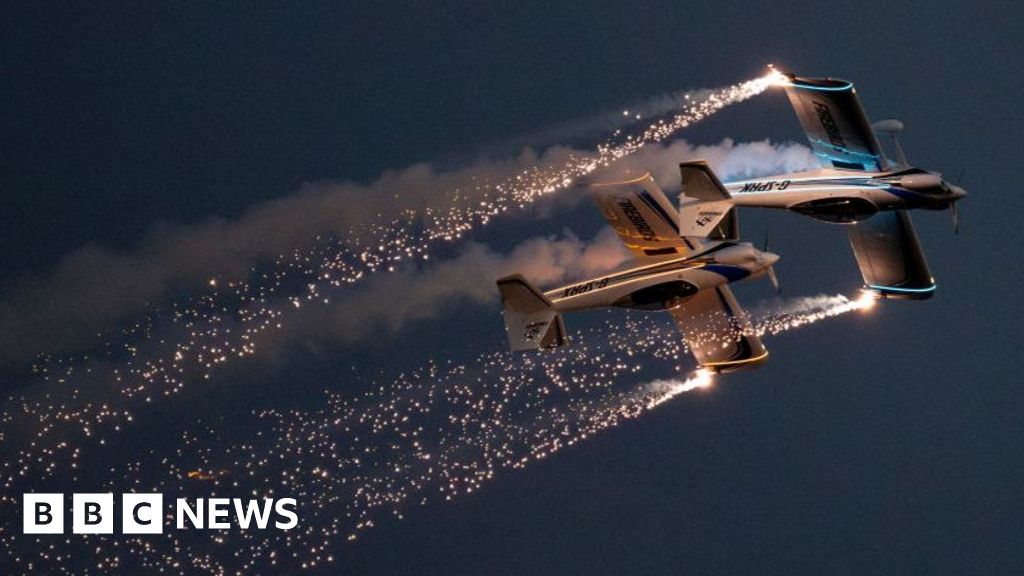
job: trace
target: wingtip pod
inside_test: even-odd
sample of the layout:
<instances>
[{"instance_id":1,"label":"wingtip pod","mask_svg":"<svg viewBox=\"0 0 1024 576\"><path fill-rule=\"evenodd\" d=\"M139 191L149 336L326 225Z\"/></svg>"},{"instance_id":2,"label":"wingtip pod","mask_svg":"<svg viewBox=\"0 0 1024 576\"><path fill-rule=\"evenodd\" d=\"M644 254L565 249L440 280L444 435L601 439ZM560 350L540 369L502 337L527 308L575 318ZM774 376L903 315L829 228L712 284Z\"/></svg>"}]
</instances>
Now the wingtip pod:
<instances>
[{"instance_id":1,"label":"wingtip pod","mask_svg":"<svg viewBox=\"0 0 1024 576\"><path fill-rule=\"evenodd\" d=\"M562 346L568 342L563 319L549 299L532 285L520 274L514 274L497 280L497 284L503 305L504 318L509 345L512 351L534 350Z\"/></svg>"}]
</instances>

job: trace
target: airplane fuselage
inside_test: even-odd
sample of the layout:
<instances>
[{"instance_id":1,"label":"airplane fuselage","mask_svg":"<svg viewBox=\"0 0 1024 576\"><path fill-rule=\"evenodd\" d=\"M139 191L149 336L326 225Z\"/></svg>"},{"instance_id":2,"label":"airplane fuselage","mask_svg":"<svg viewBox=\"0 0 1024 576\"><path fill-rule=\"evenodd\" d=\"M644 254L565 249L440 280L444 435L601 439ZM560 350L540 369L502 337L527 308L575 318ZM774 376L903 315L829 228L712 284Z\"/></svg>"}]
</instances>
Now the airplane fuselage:
<instances>
[{"instance_id":1,"label":"airplane fuselage","mask_svg":"<svg viewBox=\"0 0 1024 576\"><path fill-rule=\"evenodd\" d=\"M630 268L547 291L543 293L560 313L613 306L660 310L674 308L701 291L732 282L760 276L779 259L777 255L758 250L748 243L722 242L693 255Z\"/></svg>"},{"instance_id":2,"label":"airplane fuselage","mask_svg":"<svg viewBox=\"0 0 1024 576\"><path fill-rule=\"evenodd\" d=\"M879 211L918 208L939 210L946 209L966 194L962 189L943 180L941 175L915 168L898 167L897 169L880 172L867 172L832 169L823 169L723 184L737 206L760 207L786 209L825 221L839 223L853 223L867 218Z\"/></svg>"}]
</instances>

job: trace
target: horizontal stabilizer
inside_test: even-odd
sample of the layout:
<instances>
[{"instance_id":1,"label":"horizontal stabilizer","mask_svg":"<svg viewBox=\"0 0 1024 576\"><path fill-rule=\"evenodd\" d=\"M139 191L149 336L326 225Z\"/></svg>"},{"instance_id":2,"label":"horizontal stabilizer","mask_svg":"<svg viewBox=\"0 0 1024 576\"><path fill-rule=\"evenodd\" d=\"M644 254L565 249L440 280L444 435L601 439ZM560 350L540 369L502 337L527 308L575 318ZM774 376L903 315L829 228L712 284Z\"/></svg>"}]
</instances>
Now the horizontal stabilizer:
<instances>
[{"instance_id":1,"label":"horizontal stabilizer","mask_svg":"<svg viewBox=\"0 0 1024 576\"><path fill-rule=\"evenodd\" d=\"M533 350L560 346L568 342L562 318L553 305L543 294L531 285L520 275L516 274L499 279L497 283L503 304L505 325L511 351Z\"/></svg>"},{"instance_id":2,"label":"horizontal stabilizer","mask_svg":"<svg viewBox=\"0 0 1024 576\"><path fill-rule=\"evenodd\" d=\"M684 237L708 238L718 240L738 240L738 222L731 197L707 163L703 161L680 163L682 191L679 201L679 234Z\"/></svg>"}]
</instances>

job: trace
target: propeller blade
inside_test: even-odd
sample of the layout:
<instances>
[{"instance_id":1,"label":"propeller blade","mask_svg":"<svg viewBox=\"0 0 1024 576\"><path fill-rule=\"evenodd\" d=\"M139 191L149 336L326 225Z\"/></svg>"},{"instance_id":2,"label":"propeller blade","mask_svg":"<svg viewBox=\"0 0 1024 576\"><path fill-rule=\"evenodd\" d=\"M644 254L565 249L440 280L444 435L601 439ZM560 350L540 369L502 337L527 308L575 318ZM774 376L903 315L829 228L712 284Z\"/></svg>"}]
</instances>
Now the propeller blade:
<instances>
[{"instance_id":1,"label":"propeller blade","mask_svg":"<svg viewBox=\"0 0 1024 576\"><path fill-rule=\"evenodd\" d=\"M957 203L953 201L950 205L950 209L952 221L954 229L954 233L958 235L959 229L959 221Z\"/></svg>"},{"instance_id":2,"label":"propeller blade","mask_svg":"<svg viewBox=\"0 0 1024 576\"><path fill-rule=\"evenodd\" d=\"M779 282L774 270L774 267L767 267L767 274L772 285L776 292L777 293L781 293L781 290Z\"/></svg>"}]
</instances>

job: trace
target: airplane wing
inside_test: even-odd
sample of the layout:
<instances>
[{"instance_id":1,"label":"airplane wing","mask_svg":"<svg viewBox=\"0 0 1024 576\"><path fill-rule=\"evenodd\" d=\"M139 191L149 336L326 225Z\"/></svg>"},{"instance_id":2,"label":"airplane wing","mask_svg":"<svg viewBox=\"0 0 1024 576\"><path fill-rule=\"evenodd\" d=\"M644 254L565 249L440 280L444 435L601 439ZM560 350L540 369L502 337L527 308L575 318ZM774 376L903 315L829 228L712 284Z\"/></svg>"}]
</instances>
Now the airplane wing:
<instances>
[{"instance_id":1,"label":"airplane wing","mask_svg":"<svg viewBox=\"0 0 1024 576\"><path fill-rule=\"evenodd\" d=\"M828 78L800 78L793 76L785 86L785 90L815 153L824 167L863 171L878 171L886 169L887 163L876 136L860 103L852 83L846 81Z\"/></svg>"},{"instance_id":2,"label":"airplane wing","mask_svg":"<svg viewBox=\"0 0 1024 576\"><path fill-rule=\"evenodd\" d=\"M604 216L631 252L639 259L670 256L685 256L699 247L695 240L681 238L678 231L677 212L649 173L630 180L594 183L590 185L594 200Z\"/></svg>"},{"instance_id":3,"label":"airplane wing","mask_svg":"<svg viewBox=\"0 0 1024 576\"><path fill-rule=\"evenodd\" d=\"M763 360L769 355L758 336L753 333L749 319L740 307L728 286L724 286L703 290L670 311L697 361L703 367L723 371L734 370Z\"/></svg>"},{"instance_id":4,"label":"airplane wing","mask_svg":"<svg viewBox=\"0 0 1024 576\"><path fill-rule=\"evenodd\" d=\"M849 226L848 236L867 288L871 289L890 297L912 299L924 299L932 296L936 288L919 241L908 214L902 210L881 212L870 218Z\"/></svg>"}]
</instances>

